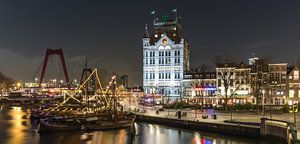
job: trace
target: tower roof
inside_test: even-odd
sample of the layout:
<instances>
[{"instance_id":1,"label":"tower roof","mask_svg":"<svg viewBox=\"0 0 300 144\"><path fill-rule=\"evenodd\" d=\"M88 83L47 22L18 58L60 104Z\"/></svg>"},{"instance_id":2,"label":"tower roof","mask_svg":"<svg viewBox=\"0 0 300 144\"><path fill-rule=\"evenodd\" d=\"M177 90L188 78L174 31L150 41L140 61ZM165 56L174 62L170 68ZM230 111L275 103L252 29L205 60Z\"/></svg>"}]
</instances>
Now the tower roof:
<instances>
[{"instance_id":1,"label":"tower roof","mask_svg":"<svg viewBox=\"0 0 300 144\"><path fill-rule=\"evenodd\" d=\"M175 18L169 18L168 14L160 17L162 18L158 18L154 15L153 27L153 31L149 34L150 42L151 46L152 45L158 41L161 37L166 36L176 43L180 43L180 42L182 38L182 28L179 21L179 17L177 17L177 9L176 9L171 12L175 12ZM145 33L144 38L145 36L149 36ZM151 14L156 14L154 13L153 13Z\"/></svg>"}]
</instances>

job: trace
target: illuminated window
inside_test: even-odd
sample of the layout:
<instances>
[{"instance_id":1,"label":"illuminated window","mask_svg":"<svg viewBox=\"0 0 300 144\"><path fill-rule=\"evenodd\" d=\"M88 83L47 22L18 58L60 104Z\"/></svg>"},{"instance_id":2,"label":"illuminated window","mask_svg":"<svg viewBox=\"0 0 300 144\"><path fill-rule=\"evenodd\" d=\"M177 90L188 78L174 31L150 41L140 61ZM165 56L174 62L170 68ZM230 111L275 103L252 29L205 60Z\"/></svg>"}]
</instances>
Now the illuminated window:
<instances>
[{"instance_id":1,"label":"illuminated window","mask_svg":"<svg viewBox=\"0 0 300 144\"><path fill-rule=\"evenodd\" d=\"M294 71L294 80L299 80L299 71Z\"/></svg>"},{"instance_id":2,"label":"illuminated window","mask_svg":"<svg viewBox=\"0 0 300 144\"><path fill-rule=\"evenodd\" d=\"M164 48L166 49L170 49L172 48L168 45Z\"/></svg>"},{"instance_id":3,"label":"illuminated window","mask_svg":"<svg viewBox=\"0 0 300 144\"><path fill-rule=\"evenodd\" d=\"M289 98L293 98L294 96L294 90L289 90Z\"/></svg>"}]
</instances>

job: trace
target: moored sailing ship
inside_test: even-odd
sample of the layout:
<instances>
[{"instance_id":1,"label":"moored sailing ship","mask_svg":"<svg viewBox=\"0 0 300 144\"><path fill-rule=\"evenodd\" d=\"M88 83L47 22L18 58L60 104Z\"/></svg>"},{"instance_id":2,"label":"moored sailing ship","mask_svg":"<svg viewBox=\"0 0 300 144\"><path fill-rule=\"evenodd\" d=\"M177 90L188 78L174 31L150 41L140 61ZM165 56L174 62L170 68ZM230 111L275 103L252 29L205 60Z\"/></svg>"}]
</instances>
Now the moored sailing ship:
<instances>
[{"instance_id":1,"label":"moored sailing ship","mask_svg":"<svg viewBox=\"0 0 300 144\"><path fill-rule=\"evenodd\" d=\"M114 75L109 83L109 85L106 90L102 89L102 88L98 74L97 69L94 69L91 73L81 85L77 88L67 93L67 97L62 102L58 104L53 106L53 105L48 108L41 108L33 110L31 117L39 120L38 131L40 132L55 131L78 130L102 130L124 128L133 126L134 120L134 114L122 111L122 108L119 108L120 104L117 102L116 93L116 76ZM97 83L89 87L89 83L93 76ZM87 95L91 93L90 91L92 91L93 95ZM93 90L91 90L92 86Z\"/></svg>"}]
</instances>

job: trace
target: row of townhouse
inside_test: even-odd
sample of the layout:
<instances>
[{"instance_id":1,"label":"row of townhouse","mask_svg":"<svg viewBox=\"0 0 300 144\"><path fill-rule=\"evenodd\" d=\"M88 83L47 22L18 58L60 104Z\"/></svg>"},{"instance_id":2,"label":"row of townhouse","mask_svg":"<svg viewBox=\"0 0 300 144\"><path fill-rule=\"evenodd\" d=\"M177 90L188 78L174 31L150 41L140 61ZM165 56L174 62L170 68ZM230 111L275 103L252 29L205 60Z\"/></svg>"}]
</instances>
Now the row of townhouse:
<instances>
[{"instance_id":1,"label":"row of townhouse","mask_svg":"<svg viewBox=\"0 0 300 144\"><path fill-rule=\"evenodd\" d=\"M183 79L183 97L194 102L200 102L203 98L204 104L208 104L217 105L224 102L226 94L229 100L228 103L231 104L238 103L242 104L247 103L256 103L268 105L280 105L296 103L300 100L299 75L299 68L295 66L288 67L288 63L271 63L273 64L266 63L264 60L256 58L250 58L248 65L242 62L238 63L218 63L216 66L215 72L209 72L197 69L193 69L185 73Z\"/></svg>"}]
</instances>

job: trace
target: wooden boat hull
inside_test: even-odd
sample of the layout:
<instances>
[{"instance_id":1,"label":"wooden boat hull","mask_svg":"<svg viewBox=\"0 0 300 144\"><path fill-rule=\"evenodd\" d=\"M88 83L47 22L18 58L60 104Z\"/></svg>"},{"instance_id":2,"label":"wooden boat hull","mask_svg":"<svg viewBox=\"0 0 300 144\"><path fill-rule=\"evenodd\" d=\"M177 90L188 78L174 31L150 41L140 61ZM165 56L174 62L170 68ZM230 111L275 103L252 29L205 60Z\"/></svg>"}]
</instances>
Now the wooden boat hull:
<instances>
[{"instance_id":1,"label":"wooden boat hull","mask_svg":"<svg viewBox=\"0 0 300 144\"><path fill-rule=\"evenodd\" d=\"M38 131L39 133L46 132L63 131L78 130L82 129L81 128L81 126L77 125L68 125L61 123L63 124L53 124L45 122L44 123L43 121L39 123L38 127Z\"/></svg>"},{"instance_id":2,"label":"wooden boat hull","mask_svg":"<svg viewBox=\"0 0 300 144\"><path fill-rule=\"evenodd\" d=\"M43 132L65 131L84 130L84 131L103 130L118 129L125 128L133 126L134 121L131 119L129 119L127 120L106 121L103 121L99 120L94 122L82 123L63 123L65 122L59 123L53 123L45 121L41 121L38 126L38 132L42 133Z\"/></svg>"},{"instance_id":3,"label":"wooden boat hull","mask_svg":"<svg viewBox=\"0 0 300 144\"><path fill-rule=\"evenodd\" d=\"M124 120L120 121L100 121L94 124L85 125L86 130L103 130L118 129L125 128L133 126L133 120Z\"/></svg>"}]
</instances>

